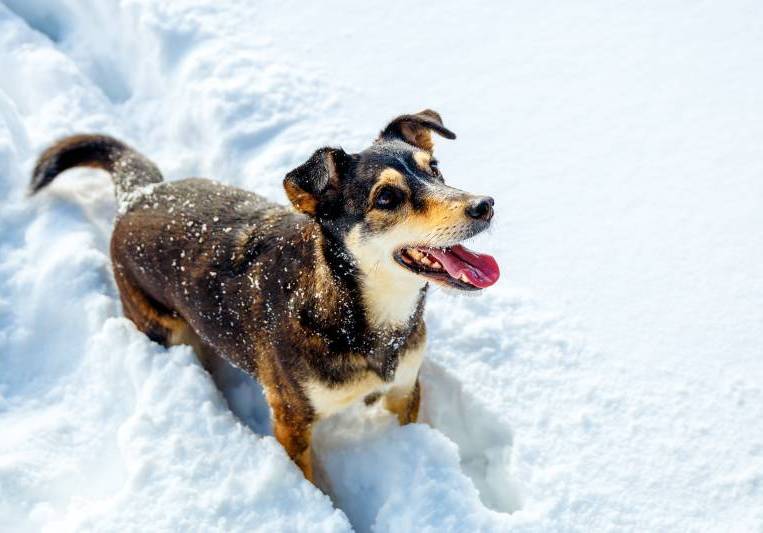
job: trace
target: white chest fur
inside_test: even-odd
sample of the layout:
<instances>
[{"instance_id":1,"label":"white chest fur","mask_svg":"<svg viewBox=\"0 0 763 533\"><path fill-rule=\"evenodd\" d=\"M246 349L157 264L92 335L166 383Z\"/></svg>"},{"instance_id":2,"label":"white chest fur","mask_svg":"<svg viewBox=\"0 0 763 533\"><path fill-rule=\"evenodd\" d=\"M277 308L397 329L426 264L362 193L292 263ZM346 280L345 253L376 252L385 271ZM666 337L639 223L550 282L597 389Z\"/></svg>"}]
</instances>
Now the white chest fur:
<instances>
[{"instance_id":1,"label":"white chest fur","mask_svg":"<svg viewBox=\"0 0 763 533\"><path fill-rule=\"evenodd\" d=\"M426 284L426 280L402 268L393 261L392 254L395 242L401 242L402 237L393 232L374 237L362 236L357 226L347 236L345 244L357 262L361 275L360 283L363 301L369 321L372 325L381 327L392 326L406 323L412 316L421 297L421 290Z\"/></svg>"},{"instance_id":2,"label":"white chest fur","mask_svg":"<svg viewBox=\"0 0 763 533\"><path fill-rule=\"evenodd\" d=\"M390 382L385 382L376 374L369 371L362 377L352 382L335 387L331 387L316 381L309 383L305 391L318 418L325 418L343 410L373 393L388 394L386 393L405 394L413 388L416 382L425 351L425 342L421 342L418 346L402 354L396 370L394 380Z\"/></svg>"}]
</instances>

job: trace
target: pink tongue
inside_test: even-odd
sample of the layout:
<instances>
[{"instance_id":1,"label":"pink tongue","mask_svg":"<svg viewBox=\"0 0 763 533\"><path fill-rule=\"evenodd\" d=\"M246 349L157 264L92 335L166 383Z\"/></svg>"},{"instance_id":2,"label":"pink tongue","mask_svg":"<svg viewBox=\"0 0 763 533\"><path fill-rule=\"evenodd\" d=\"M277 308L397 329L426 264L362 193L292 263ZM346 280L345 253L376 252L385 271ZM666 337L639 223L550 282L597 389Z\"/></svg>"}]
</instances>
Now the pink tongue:
<instances>
[{"instance_id":1,"label":"pink tongue","mask_svg":"<svg viewBox=\"0 0 763 533\"><path fill-rule=\"evenodd\" d=\"M436 258L444 267L451 277L458 278L463 273L471 284L480 288L484 288L493 285L498 279L500 275L498 264L492 256L474 252L460 245L455 245L447 249L431 248L420 248L420 250Z\"/></svg>"}]
</instances>

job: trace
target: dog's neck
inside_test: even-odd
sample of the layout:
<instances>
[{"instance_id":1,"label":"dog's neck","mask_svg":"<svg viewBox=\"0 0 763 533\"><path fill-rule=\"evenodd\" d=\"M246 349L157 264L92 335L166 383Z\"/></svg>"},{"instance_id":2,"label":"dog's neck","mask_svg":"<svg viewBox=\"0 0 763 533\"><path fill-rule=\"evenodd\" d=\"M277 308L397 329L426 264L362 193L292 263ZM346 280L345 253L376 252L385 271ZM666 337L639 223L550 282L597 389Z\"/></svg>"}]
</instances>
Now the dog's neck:
<instances>
[{"instance_id":1,"label":"dog's neck","mask_svg":"<svg viewBox=\"0 0 763 533\"><path fill-rule=\"evenodd\" d=\"M382 261L384 254L368 240L349 239L319 229L309 241L315 242L314 252L316 259L312 287L315 295L313 314L323 315L322 327L337 336L337 344L349 351L365 355L368 368L387 381L394 378L401 351L409 349L409 341L424 330L422 321L427 284L425 280L408 274L394 263Z\"/></svg>"}]
</instances>

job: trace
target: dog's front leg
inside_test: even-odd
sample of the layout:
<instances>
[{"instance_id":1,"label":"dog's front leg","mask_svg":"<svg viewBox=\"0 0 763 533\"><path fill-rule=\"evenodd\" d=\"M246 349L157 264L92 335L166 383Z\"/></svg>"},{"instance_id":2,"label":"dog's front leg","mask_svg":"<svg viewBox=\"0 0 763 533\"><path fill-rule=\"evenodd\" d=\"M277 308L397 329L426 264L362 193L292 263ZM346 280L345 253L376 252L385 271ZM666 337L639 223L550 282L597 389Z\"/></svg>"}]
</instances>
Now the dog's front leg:
<instances>
[{"instance_id":1,"label":"dog's front leg","mask_svg":"<svg viewBox=\"0 0 763 533\"><path fill-rule=\"evenodd\" d=\"M401 387L394 387L384 396L384 407L397 416L401 425L415 422L418 416L420 401L420 388L419 381L417 378L413 385L407 388Z\"/></svg>"},{"instance_id":2,"label":"dog's front leg","mask_svg":"<svg viewBox=\"0 0 763 533\"><path fill-rule=\"evenodd\" d=\"M310 407L291 397L287 399L271 394L267 394L272 412L273 422L273 432L275 437L284 448L289 456L302 471L306 479L314 484L311 443L312 425L314 421Z\"/></svg>"},{"instance_id":3,"label":"dog's front leg","mask_svg":"<svg viewBox=\"0 0 763 533\"><path fill-rule=\"evenodd\" d=\"M285 449L290 457L302 471L306 479L314 484L311 443L311 425L292 425L276 418L274 421L274 434L277 439Z\"/></svg>"}]
</instances>

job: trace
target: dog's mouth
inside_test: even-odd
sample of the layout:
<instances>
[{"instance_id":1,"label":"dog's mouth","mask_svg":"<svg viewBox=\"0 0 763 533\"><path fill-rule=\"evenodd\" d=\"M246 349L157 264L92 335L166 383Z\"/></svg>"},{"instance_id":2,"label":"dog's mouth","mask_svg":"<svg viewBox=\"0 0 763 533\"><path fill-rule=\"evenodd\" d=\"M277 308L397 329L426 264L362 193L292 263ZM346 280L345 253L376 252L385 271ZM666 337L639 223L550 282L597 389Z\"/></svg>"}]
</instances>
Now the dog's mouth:
<instances>
[{"instance_id":1,"label":"dog's mouth","mask_svg":"<svg viewBox=\"0 0 763 533\"><path fill-rule=\"evenodd\" d=\"M445 248L417 247L406 247L401 249L394 254L395 260L403 267L417 274L441 283L463 290L479 290L493 285L498 279L500 275L498 264L492 256L475 252L461 245L455 245Z\"/></svg>"}]
</instances>

